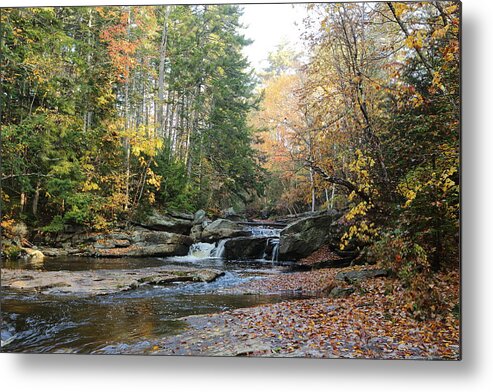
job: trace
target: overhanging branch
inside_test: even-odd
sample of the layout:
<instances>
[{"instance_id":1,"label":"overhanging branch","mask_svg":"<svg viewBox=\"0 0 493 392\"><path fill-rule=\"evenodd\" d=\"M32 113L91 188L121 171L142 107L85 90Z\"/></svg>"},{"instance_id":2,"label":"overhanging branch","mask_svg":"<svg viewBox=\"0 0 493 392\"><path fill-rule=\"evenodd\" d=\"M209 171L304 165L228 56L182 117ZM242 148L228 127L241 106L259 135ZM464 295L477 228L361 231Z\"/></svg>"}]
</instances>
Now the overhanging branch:
<instances>
[{"instance_id":1,"label":"overhanging branch","mask_svg":"<svg viewBox=\"0 0 493 392\"><path fill-rule=\"evenodd\" d=\"M325 180L333 184L340 185L344 187L350 191L358 195L360 198L369 203L371 198L364 192L360 190L357 186L346 180L338 177L332 176L325 172L320 166L316 165L312 160L306 159L304 165L310 167L313 171L317 173Z\"/></svg>"}]
</instances>

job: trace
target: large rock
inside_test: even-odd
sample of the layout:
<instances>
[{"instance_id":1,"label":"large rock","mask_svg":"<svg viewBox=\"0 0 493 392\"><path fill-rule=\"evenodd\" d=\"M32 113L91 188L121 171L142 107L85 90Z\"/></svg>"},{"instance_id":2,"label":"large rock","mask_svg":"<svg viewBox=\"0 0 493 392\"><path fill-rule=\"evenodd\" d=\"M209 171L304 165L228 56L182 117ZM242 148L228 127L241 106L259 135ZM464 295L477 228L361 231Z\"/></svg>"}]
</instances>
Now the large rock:
<instances>
[{"instance_id":1,"label":"large rock","mask_svg":"<svg viewBox=\"0 0 493 392\"><path fill-rule=\"evenodd\" d=\"M334 287L330 292L328 296L331 298L339 298L346 297L350 295L356 291L353 287Z\"/></svg>"},{"instance_id":2,"label":"large rock","mask_svg":"<svg viewBox=\"0 0 493 392\"><path fill-rule=\"evenodd\" d=\"M193 224L196 225L201 224L207 220L207 215L205 211L201 209L197 211L196 211L193 217Z\"/></svg>"},{"instance_id":3,"label":"large rock","mask_svg":"<svg viewBox=\"0 0 493 392\"><path fill-rule=\"evenodd\" d=\"M192 221L194 220L194 214L183 212L172 211L168 213L171 216L175 218Z\"/></svg>"},{"instance_id":4,"label":"large rock","mask_svg":"<svg viewBox=\"0 0 493 392\"><path fill-rule=\"evenodd\" d=\"M162 257L171 256L182 256L187 254L189 248L193 241L189 236L174 233L145 230L135 230L129 234L130 240L124 239L101 238L91 247L86 250L89 255L99 257L135 257L158 256Z\"/></svg>"},{"instance_id":5,"label":"large rock","mask_svg":"<svg viewBox=\"0 0 493 392\"><path fill-rule=\"evenodd\" d=\"M232 259L240 260L249 259L259 259L263 258L264 254L268 253L269 251L270 238L248 237L236 237L238 238L233 238L225 242L224 247L224 258L231 260ZM270 254L272 254L272 246L270 246Z\"/></svg>"},{"instance_id":6,"label":"large rock","mask_svg":"<svg viewBox=\"0 0 493 392\"><path fill-rule=\"evenodd\" d=\"M1 269L2 278L1 283L3 287L7 287L19 290L36 291L45 294L70 294L80 296L88 296L109 294L134 289L143 285L164 285L179 282L211 282L224 274L222 271L209 269L199 269L175 267L171 268L161 267L126 270L103 270L81 271L57 271L13 270Z\"/></svg>"},{"instance_id":7,"label":"large rock","mask_svg":"<svg viewBox=\"0 0 493 392\"><path fill-rule=\"evenodd\" d=\"M39 250L35 249L27 248L22 247L24 248L20 248L20 252L19 257L29 261L33 263L42 263L44 259L45 255Z\"/></svg>"},{"instance_id":8,"label":"large rock","mask_svg":"<svg viewBox=\"0 0 493 392\"><path fill-rule=\"evenodd\" d=\"M318 249L323 245L329 243L338 244L340 239L340 227L337 220L343 215L337 211L332 211L302 219L288 225L280 234L279 260L297 260L309 255Z\"/></svg>"},{"instance_id":9,"label":"large rock","mask_svg":"<svg viewBox=\"0 0 493 392\"><path fill-rule=\"evenodd\" d=\"M174 216L169 215L161 214L154 210L150 215L139 221L135 223L146 228L154 230L189 235L191 229L193 225L192 221L194 217L186 215L186 220L184 215L180 215L180 218L175 212Z\"/></svg>"},{"instance_id":10,"label":"large rock","mask_svg":"<svg viewBox=\"0 0 493 392\"><path fill-rule=\"evenodd\" d=\"M213 242L217 241L221 239L228 238L244 236L249 236L250 232L246 230L240 225L236 223L229 220L223 219L219 219L214 221L206 226L205 227L202 232L199 240L203 242Z\"/></svg>"},{"instance_id":11,"label":"large rock","mask_svg":"<svg viewBox=\"0 0 493 392\"><path fill-rule=\"evenodd\" d=\"M47 256L53 257L71 255L98 257L143 257L158 256L162 257L171 256L179 256L186 255L193 240L188 236L180 234L161 231L154 231L143 228L137 228L133 230L118 231L107 233L91 233L79 234L62 243L57 240L51 247L43 248L43 252Z\"/></svg>"},{"instance_id":12,"label":"large rock","mask_svg":"<svg viewBox=\"0 0 493 392\"><path fill-rule=\"evenodd\" d=\"M190 236L194 242L200 242L202 237L202 233L205 226L204 224L197 224L193 226L190 233Z\"/></svg>"},{"instance_id":13,"label":"large rock","mask_svg":"<svg viewBox=\"0 0 493 392\"><path fill-rule=\"evenodd\" d=\"M236 212L234 208L232 207L229 208L224 210L223 210L221 216L222 214L222 218L227 219L233 221L241 221L245 220L245 217Z\"/></svg>"}]
</instances>

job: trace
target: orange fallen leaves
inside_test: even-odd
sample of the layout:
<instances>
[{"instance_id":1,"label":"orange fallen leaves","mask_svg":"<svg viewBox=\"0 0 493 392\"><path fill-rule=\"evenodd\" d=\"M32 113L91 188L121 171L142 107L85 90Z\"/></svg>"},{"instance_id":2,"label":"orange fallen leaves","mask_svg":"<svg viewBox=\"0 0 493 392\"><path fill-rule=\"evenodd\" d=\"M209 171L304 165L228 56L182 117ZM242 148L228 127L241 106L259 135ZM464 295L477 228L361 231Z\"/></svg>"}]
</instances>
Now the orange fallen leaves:
<instances>
[{"instance_id":1,"label":"orange fallen leaves","mask_svg":"<svg viewBox=\"0 0 493 392\"><path fill-rule=\"evenodd\" d=\"M158 344L163 348L155 353L162 354L171 353L181 355L235 355L292 357L344 358L409 359L430 359L457 360L460 356L460 331L459 320L452 310L459 301L459 272L453 271L437 275L437 288L450 306L448 311L431 320L417 321L406 308L406 291L395 281L389 286L390 278L377 278L358 282L359 288L347 298L315 298L294 300L250 308L240 309L212 315L189 317L190 329L182 335L168 338ZM281 275L259 281L253 281L249 288L245 286L241 290L253 289L260 293L264 293L277 287L277 292L287 287L299 287L307 284L310 289L319 288L343 269L331 269ZM325 280L322 284L316 284L316 279ZM245 347L252 347L246 354ZM197 344L198 334L201 340Z\"/></svg>"}]
</instances>

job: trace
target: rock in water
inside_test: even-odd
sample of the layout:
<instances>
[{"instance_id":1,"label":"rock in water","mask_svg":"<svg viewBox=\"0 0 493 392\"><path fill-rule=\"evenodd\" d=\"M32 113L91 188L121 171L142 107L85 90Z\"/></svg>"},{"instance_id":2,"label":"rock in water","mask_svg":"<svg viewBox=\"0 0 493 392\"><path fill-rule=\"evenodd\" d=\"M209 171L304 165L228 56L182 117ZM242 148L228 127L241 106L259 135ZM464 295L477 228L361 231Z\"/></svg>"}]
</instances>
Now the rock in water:
<instances>
[{"instance_id":1,"label":"rock in water","mask_svg":"<svg viewBox=\"0 0 493 392\"><path fill-rule=\"evenodd\" d=\"M228 240L224 245L225 250L224 253L224 258L231 260L234 259L238 260L247 259L259 259L263 258L266 249L270 238L266 237L261 238L255 237L239 237Z\"/></svg>"},{"instance_id":2,"label":"rock in water","mask_svg":"<svg viewBox=\"0 0 493 392\"><path fill-rule=\"evenodd\" d=\"M13 289L39 292L52 295L67 294L82 296L104 295L134 289L144 285L165 285L178 282L211 282L225 274L221 271L209 269L155 267L151 268L124 270L63 271L8 270L2 268L2 287L9 287Z\"/></svg>"},{"instance_id":3,"label":"rock in water","mask_svg":"<svg viewBox=\"0 0 493 392\"><path fill-rule=\"evenodd\" d=\"M30 261L35 263L39 263L43 262L45 256L44 255L41 251L35 249L27 248L21 248L22 252L25 252L25 258L30 260Z\"/></svg>"},{"instance_id":4,"label":"rock in water","mask_svg":"<svg viewBox=\"0 0 493 392\"><path fill-rule=\"evenodd\" d=\"M338 244L340 239L340 227L337 220L342 216L342 213L335 211L331 211L326 213L301 219L288 225L288 226L280 232L279 260L297 260L301 258L306 257L318 249L325 244Z\"/></svg>"}]
</instances>

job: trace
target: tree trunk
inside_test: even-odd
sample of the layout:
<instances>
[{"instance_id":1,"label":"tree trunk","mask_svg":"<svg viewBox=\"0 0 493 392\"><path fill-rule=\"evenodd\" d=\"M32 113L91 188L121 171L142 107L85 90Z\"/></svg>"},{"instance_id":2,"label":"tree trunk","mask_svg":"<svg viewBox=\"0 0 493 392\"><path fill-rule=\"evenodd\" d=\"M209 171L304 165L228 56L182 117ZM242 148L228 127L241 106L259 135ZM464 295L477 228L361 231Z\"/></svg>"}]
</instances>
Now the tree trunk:
<instances>
[{"instance_id":1,"label":"tree trunk","mask_svg":"<svg viewBox=\"0 0 493 392\"><path fill-rule=\"evenodd\" d=\"M165 127L164 120L164 91L165 63L167 52L168 26L168 20L171 9L171 6L167 6L166 8L164 20L163 25L163 30L159 52L160 56L159 64L158 87L158 99L157 118L160 135L164 135Z\"/></svg>"},{"instance_id":2,"label":"tree trunk","mask_svg":"<svg viewBox=\"0 0 493 392\"><path fill-rule=\"evenodd\" d=\"M34 216L37 216L38 210L39 197L41 188L41 182L39 179L36 184L35 192L32 205L32 211Z\"/></svg>"},{"instance_id":3,"label":"tree trunk","mask_svg":"<svg viewBox=\"0 0 493 392\"><path fill-rule=\"evenodd\" d=\"M313 171L312 167L309 168L310 176L311 195L311 212L315 212L315 204L316 202L315 193L314 178Z\"/></svg>"}]
</instances>

